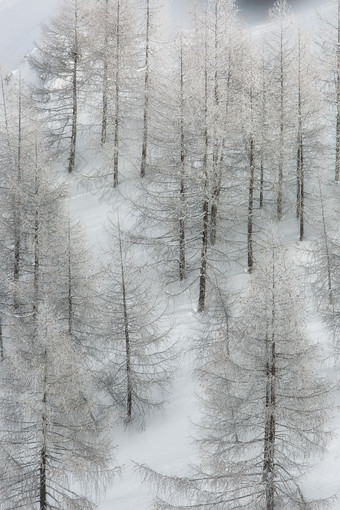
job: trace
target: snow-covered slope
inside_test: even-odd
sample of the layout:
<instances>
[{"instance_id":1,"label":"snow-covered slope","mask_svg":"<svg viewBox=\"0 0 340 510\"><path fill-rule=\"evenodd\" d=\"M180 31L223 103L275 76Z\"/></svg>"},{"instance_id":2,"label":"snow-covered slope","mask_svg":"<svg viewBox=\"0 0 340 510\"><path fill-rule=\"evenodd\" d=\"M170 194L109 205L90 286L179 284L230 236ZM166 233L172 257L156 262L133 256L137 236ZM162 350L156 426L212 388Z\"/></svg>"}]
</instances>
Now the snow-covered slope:
<instances>
[{"instance_id":1,"label":"snow-covered slope","mask_svg":"<svg viewBox=\"0 0 340 510\"><path fill-rule=\"evenodd\" d=\"M185 472L187 465L198 457L192 438L192 422L199 421L199 412L195 397L195 384L192 377L193 363L192 357L188 353L180 358L180 364L174 384L163 412L150 418L144 431L129 431L122 429L113 432L113 440L117 447L117 464L122 465L122 472L108 488L106 495L102 495L98 498L99 510L148 510L154 493L147 485L143 486L140 478L135 469L135 462L145 464L164 473L178 475ZM0 64L7 72L17 67L25 54L32 50L40 29L40 22L54 13L59 0L0 0ZM77 217L85 228L91 245L98 246L105 243L105 225L112 203L79 186L73 189L70 201L70 209L73 216ZM334 436L325 458L309 476L308 494L321 497L338 492L340 488L338 473L340 462L340 416L334 420ZM171 315L176 319L177 325L173 334L178 338L179 348L183 342L183 352L186 352L191 334L196 324L195 312L188 294L183 294L183 298L174 304ZM316 320L312 320L309 327L311 334L316 341L326 343L327 339L323 338L321 324ZM340 510L340 500L331 505L333 510ZM330 362L324 369L331 372L332 366Z\"/></svg>"}]
</instances>

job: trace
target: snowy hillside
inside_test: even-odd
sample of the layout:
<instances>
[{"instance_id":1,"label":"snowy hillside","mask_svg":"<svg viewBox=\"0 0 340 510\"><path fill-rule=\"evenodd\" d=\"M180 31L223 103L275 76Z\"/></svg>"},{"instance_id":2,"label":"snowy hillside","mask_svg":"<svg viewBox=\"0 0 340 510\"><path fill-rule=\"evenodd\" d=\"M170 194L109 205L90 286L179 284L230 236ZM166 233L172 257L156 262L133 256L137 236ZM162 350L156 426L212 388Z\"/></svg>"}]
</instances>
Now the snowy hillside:
<instances>
[{"instance_id":1,"label":"snowy hillside","mask_svg":"<svg viewBox=\"0 0 340 510\"><path fill-rule=\"evenodd\" d=\"M34 79L33 90L20 81L18 72L2 83L1 120L2 199L0 205L2 241L0 331L0 356L3 364L0 438L6 446L0 456L0 510L23 507L29 509L91 510L93 497L99 510L149 510L158 495L157 509L286 510L321 508L323 499L331 510L340 510L340 434L339 351L340 281L338 219L339 186L340 146L336 144L336 115L340 119L336 82L336 63L340 58L332 23L324 27L315 13L305 13L303 22L325 43L312 48L296 31L283 0L278 0L275 22L254 28L256 46L241 28L232 2L225 8L216 0L207 14L200 8L193 27L171 45L156 0L148 0L149 11L137 0L84 1L81 6L70 0L40 40L40 24L58 11L59 0L0 0L0 64L3 76L19 68ZM112 446L111 468L120 470L101 485ZM165 476L164 485L149 481L148 469ZM83 245L79 233L71 224L78 222L85 233ZM262 38L268 42L263 55Z\"/></svg>"}]
</instances>

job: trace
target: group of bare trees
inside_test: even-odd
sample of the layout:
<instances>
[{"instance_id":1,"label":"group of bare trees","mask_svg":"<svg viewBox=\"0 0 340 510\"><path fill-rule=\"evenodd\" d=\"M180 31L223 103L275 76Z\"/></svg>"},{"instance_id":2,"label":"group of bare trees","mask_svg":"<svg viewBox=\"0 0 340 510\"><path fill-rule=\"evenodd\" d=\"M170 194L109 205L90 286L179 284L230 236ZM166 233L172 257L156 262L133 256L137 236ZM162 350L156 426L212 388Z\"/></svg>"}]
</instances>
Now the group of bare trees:
<instances>
[{"instance_id":1,"label":"group of bare trees","mask_svg":"<svg viewBox=\"0 0 340 510\"><path fill-rule=\"evenodd\" d=\"M308 459L322 451L327 439L327 396L330 385L318 377L318 355L304 328L308 293L278 232L285 220L296 221L296 239L303 242L307 231L315 242L311 274L321 315L332 332L336 350L340 322L339 273L340 244L334 228L335 181L339 181L340 81L339 25L327 24L315 43L294 17L286 0L277 0L270 12L270 21L264 35L249 31L240 21L235 0L212 0L193 3L192 26L164 44L159 3L155 0L66 0L59 13L44 26L42 38L29 60L38 77L31 89L18 77L1 78L1 161L0 214L1 218L0 295L0 436L1 442L0 509L25 508L76 510L93 508L90 489L107 481L114 472L108 433L118 423L144 425L147 413L162 405L172 377L175 356L165 304L158 299L154 277L184 295L189 287L195 291L201 332L195 343L203 414L198 440L202 461L187 478L170 478L144 470L161 488L156 508L252 509L313 508L320 504L305 497L300 481ZM117 188L124 177L131 177L131 186L124 189L137 218L133 232L124 232L118 219L112 217L105 266L92 258L82 231L65 212L66 189L48 168L53 161L75 173L83 158L95 161L89 177L97 176L99 185ZM241 268L248 272L242 296L229 289L228 278ZM324 178L328 168L332 168L332 182ZM167 491L179 498L167 503Z\"/></svg>"},{"instance_id":2,"label":"group of bare trees","mask_svg":"<svg viewBox=\"0 0 340 510\"><path fill-rule=\"evenodd\" d=\"M112 234L112 244L120 247L106 268L92 257L81 229L65 212L66 186L49 168L55 151L49 144L49 131L45 128L55 123L54 110L45 118L47 101L42 100L43 116L36 106L36 88L33 93L22 80L13 77L1 81L1 161L2 173L0 194L1 226L1 288L0 313L1 391L0 435L2 445L0 479L1 508L78 509L93 509L92 493L104 487L115 471L112 450L114 428L120 423L144 425L144 416L151 410L162 405L164 393L169 389L173 368L174 353L170 346L168 326L160 319L164 311L158 304L157 294L146 290L147 273L144 267L127 258L127 249L119 231ZM56 100L63 113L69 108L66 102L72 97L61 94ZM74 152L74 117L70 117L71 165ZM146 292L151 306L145 308Z\"/></svg>"},{"instance_id":3,"label":"group of bare trees","mask_svg":"<svg viewBox=\"0 0 340 510\"><path fill-rule=\"evenodd\" d=\"M299 282L299 273L279 237L268 235L268 220L283 224L285 219L297 219L297 240L305 241L307 225L309 239L316 240L310 273L319 311L333 336L335 360L339 350L339 330L338 275L339 239L334 226L338 212L337 172L338 158L338 111L339 61L338 28L329 23L325 32L322 20L315 39L299 25L286 1L278 0L270 12L271 22L262 38L257 34L250 36L237 19L235 3L212 0L205 9L196 4L191 31L180 36L177 42L177 65L173 74L176 112L172 119L173 139L177 141L177 163L160 153L159 164L147 185L143 185L145 211L144 224L152 227L162 262L170 260L171 278L196 286L198 293L197 311L202 312L198 373L202 388L202 422L199 427L200 466L195 466L188 477L164 476L145 467L141 470L159 489L155 508L219 508L223 509L250 508L318 508L328 501L313 501L305 495L300 479L306 470L308 457L321 454L327 441L327 396L331 386L319 377L318 356L304 329L308 291ZM241 261L243 268L246 260L250 277L246 296L226 296L224 277L233 263Z\"/></svg>"},{"instance_id":4,"label":"group of bare trees","mask_svg":"<svg viewBox=\"0 0 340 510\"><path fill-rule=\"evenodd\" d=\"M208 288L220 266L246 260L249 274L256 268L256 252L262 241L258 234L264 219L275 217L280 221L296 211L299 241L305 238L306 219L311 209L309 198L317 171L320 155L325 153L325 131L334 138L333 129L325 129L322 110L327 102L318 76L319 68L317 53L308 34L299 27L286 1L276 2L270 13L271 23L263 37L249 32L238 18L235 2L209 1L206 9L196 3L193 9L193 28L178 35L172 50L171 70L165 78L169 83L166 108L161 118L161 133L157 139L147 178L141 185L140 200L143 204L144 228L158 250L164 273L164 261L171 281L186 280L188 286L198 284L198 311L204 311Z\"/></svg>"}]
</instances>

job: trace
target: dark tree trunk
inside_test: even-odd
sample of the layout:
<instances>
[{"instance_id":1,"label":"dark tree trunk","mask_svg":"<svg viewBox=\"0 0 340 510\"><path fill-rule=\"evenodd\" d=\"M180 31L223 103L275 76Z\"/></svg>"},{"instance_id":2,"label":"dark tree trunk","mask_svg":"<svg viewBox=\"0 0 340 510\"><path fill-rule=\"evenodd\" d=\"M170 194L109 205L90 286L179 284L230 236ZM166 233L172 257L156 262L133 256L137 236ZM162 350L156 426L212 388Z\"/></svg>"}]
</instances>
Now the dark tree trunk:
<instances>
[{"instance_id":1,"label":"dark tree trunk","mask_svg":"<svg viewBox=\"0 0 340 510\"><path fill-rule=\"evenodd\" d=\"M70 148L69 165L68 170L70 174L74 170L75 166L76 147L77 141L78 102L78 65L79 59L78 36L78 19L77 4L75 4L75 25L73 62L72 85L72 116L71 139Z\"/></svg>"},{"instance_id":2,"label":"dark tree trunk","mask_svg":"<svg viewBox=\"0 0 340 510\"><path fill-rule=\"evenodd\" d=\"M302 242L304 238L304 202L305 198L304 193L304 154L303 131L302 106L302 93L301 70L301 35L299 29L298 34L298 138L297 142L298 146L297 155L297 217L299 220L299 238Z\"/></svg>"},{"instance_id":3,"label":"dark tree trunk","mask_svg":"<svg viewBox=\"0 0 340 510\"><path fill-rule=\"evenodd\" d=\"M266 90L267 84L267 79L265 69L265 60L263 55L262 66L262 92L261 90L262 98L261 104L262 108L262 115L261 124L262 122L261 131L261 145L260 178L260 189L259 204L259 208L262 209L264 205L264 178L265 156L266 136L267 114L267 94Z\"/></svg>"},{"instance_id":4,"label":"dark tree trunk","mask_svg":"<svg viewBox=\"0 0 340 510\"><path fill-rule=\"evenodd\" d=\"M204 141L205 146L204 149L203 165L204 173L204 193L203 216L202 244L201 251L200 279L199 282L199 291L198 312L203 312L205 308L206 296L207 270L208 245L209 225L209 183L208 160L208 149L209 145L208 132L208 82L207 57L207 41L205 41L205 68L204 72L205 88L204 121L205 122Z\"/></svg>"},{"instance_id":5,"label":"dark tree trunk","mask_svg":"<svg viewBox=\"0 0 340 510\"><path fill-rule=\"evenodd\" d=\"M0 319L0 360L3 361L4 361L5 357L4 356L4 351L3 336L2 319L1 317Z\"/></svg>"},{"instance_id":6,"label":"dark tree trunk","mask_svg":"<svg viewBox=\"0 0 340 510\"><path fill-rule=\"evenodd\" d=\"M337 50L336 54L337 62L336 88L336 107L337 111L336 126L336 161L335 176L335 180L337 183L340 179L340 1L338 1L338 28L337 26L338 33Z\"/></svg>"},{"instance_id":7,"label":"dark tree trunk","mask_svg":"<svg viewBox=\"0 0 340 510\"><path fill-rule=\"evenodd\" d=\"M285 88L284 75L283 38L282 27L281 29L280 56L280 136L279 143L280 141L279 156L278 181L277 215L279 220L283 219L282 218L283 206L283 177L284 155L284 100Z\"/></svg>"},{"instance_id":8,"label":"dark tree trunk","mask_svg":"<svg viewBox=\"0 0 340 510\"><path fill-rule=\"evenodd\" d=\"M127 391L127 417L126 422L130 424L132 417L132 395L131 362L131 348L129 326L128 314L127 301L127 296L125 280L125 273L123 255L123 250L120 229L118 226L119 234L120 264L121 266L121 282L122 296L123 314L124 324L125 340L126 362L126 369Z\"/></svg>"},{"instance_id":9,"label":"dark tree trunk","mask_svg":"<svg viewBox=\"0 0 340 510\"><path fill-rule=\"evenodd\" d=\"M39 501L39 506L40 510L47 510L47 497L46 476L46 466L47 462L46 455L46 449L42 448L40 456L40 480Z\"/></svg>"},{"instance_id":10,"label":"dark tree trunk","mask_svg":"<svg viewBox=\"0 0 340 510\"><path fill-rule=\"evenodd\" d=\"M73 285L72 272L71 248L71 229L70 220L68 220L68 331L72 340L73 336L73 294L72 290Z\"/></svg>"},{"instance_id":11,"label":"dark tree trunk","mask_svg":"<svg viewBox=\"0 0 340 510\"><path fill-rule=\"evenodd\" d=\"M13 270L14 284L14 308L17 309L19 305L17 291L17 285L20 275L20 265L21 243L21 208L20 197L16 197L14 204L14 266ZM20 189L22 178L21 158L22 148L22 100L21 79L20 77L19 84L18 111L18 135L17 158L17 180L20 193Z\"/></svg>"},{"instance_id":12,"label":"dark tree trunk","mask_svg":"<svg viewBox=\"0 0 340 510\"><path fill-rule=\"evenodd\" d=\"M263 208L264 194L264 166L263 155L261 156L260 171L260 197L259 206L261 210Z\"/></svg>"},{"instance_id":13,"label":"dark tree trunk","mask_svg":"<svg viewBox=\"0 0 340 510\"><path fill-rule=\"evenodd\" d=\"M119 127L120 105L119 99L120 97L120 65L119 61L120 55L120 0L117 0L117 14L116 37L116 63L115 86L115 127L114 150L114 187L118 187L119 177Z\"/></svg>"},{"instance_id":14,"label":"dark tree trunk","mask_svg":"<svg viewBox=\"0 0 340 510\"><path fill-rule=\"evenodd\" d=\"M208 189L205 190L206 197L204 201L203 212L203 229L202 238L201 261L200 274L199 295L198 312L203 312L205 308L206 296L207 263L208 242L209 222L209 208ZM207 188L207 182L205 187Z\"/></svg>"},{"instance_id":15,"label":"dark tree trunk","mask_svg":"<svg viewBox=\"0 0 340 510\"><path fill-rule=\"evenodd\" d=\"M333 314L334 312L334 298L333 294L332 273L331 258L330 254L328 236L326 220L324 206L324 201L320 179L320 176L318 179L320 199L322 219L323 233L325 246L327 265L327 271L328 293L330 306L333 308Z\"/></svg>"},{"instance_id":16,"label":"dark tree trunk","mask_svg":"<svg viewBox=\"0 0 340 510\"><path fill-rule=\"evenodd\" d=\"M304 180L305 182L304 169L304 163L303 148L303 144L301 144L301 196L300 203L301 201L300 208L301 206L300 221L300 241L303 241L304 237L304 228L305 222L304 224L305 208L305 193L304 189L305 185Z\"/></svg>"},{"instance_id":17,"label":"dark tree trunk","mask_svg":"<svg viewBox=\"0 0 340 510\"><path fill-rule=\"evenodd\" d=\"M276 353L275 324L276 305L275 300L275 262L274 260L275 254L273 250L272 283L272 300L271 321L270 328L267 328L266 343L267 353L266 376L266 393L265 426L264 449L264 477L266 497L266 510L274 510L275 492L275 453L276 431L276 421L275 417L276 405Z\"/></svg>"},{"instance_id":18,"label":"dark tree trunk","mask_svg":"<svg viewBox=\"0 0 340 510\"><path fill-rule=\"evenodd\" d=\"M146 173L147 154L148 146L148 128L149 106L149 81L150 49L150 0L146 0L147 2L147 12L146 29L146 33L145 74L144 97L144 105L143 128L142 157L141 160L141 177L143 178Z\"/></svg>"},{"instance_id":19,"label":"dark tree trunk","mask_svg":"<svg viewBox=\"0 0 340 510\"><path fill-rule=\"evenodd\" d=\"M47 495L47 449L46 445L47 425L46 415L47 393L47 352L45 348L44 365L45 370L44 379L44 388L42 402L43 406L42 413L42 446L40 454L40 465L39 488L39 510L48 510Z\"/></svg>"},{"instance_id":20,"label":"dark tree trunk","mask_svg":"<svg viewBox=\"0 0 340 510\"><path fill-rule=\"evenodd\" d=\"M219 201L222 176L221 175L221 167L219 159L218 150L217 130L219 105L220 101L219 98L218 75L218 39L219 35L218 28L218 0L215 0L215 12L214 35L214 64L215 68L214 77L214 101L215 105L214 124L214 140L213 163L213 170L214 174L213 185L211 200L210 225L210 242L212 246L216 244L217 232L218 203Z\"/></svg>"},{"instance_id":21,"label":"dark tree trunk","mask_svg":"<svg viewBox=\"0 0 340 510\"><path fill-rule=\"evenodd\" d=\"M247 239L248 251L247 249L248 257L248 272L252 274L254 262L253 253L253 229L254 207L254 195L255 173L255 142L253 132L254 134L254 108L253 73L253 69L251 69L251 80L249 92L250 98L250 115L251 119L250 124L251 130L249 144L249 168L250 172L249 179L249 188L248 211L248 226Z\"/></svg>"},{"instance_id":22,"label":"dark tree trunk","mask_svg":"<svg viewBox=\"0 0 340 510\"><path fill-rule=\"evenodd\" d=\"M254 261L253 256L253 226L254 204L254 192L255 170L255 145L254 140L251 136L250 145L250 149L249 160L250 170L249 191L248 214L248 271L250 274L253 270Z\"/></svg>"},{"instance_id":23,"label":"dark tree trunk","mask_svg":"<svg viewBox=\"0 0 340 510\"><path fill-rule=\"evenodd\" d=\"M180 186L180 204L181 210L180 210L179 233L180 244L179 249L179 277L182 282L186 276L186 250L185 243L186 245L185 226L185 155L185 146L184 123L184 84L183 51L183 42L181 38L180 59L180 74L181 72L180 81L181 85L180 92L181 96L180 105L180 110L181 120L180 124L181 134L181 153Z\"/></svg>"},{"instance_id":24,"label":"dark tree trunk","mask_svg":"<svg viewBox=\"0 0 340 510\"><path fill-rule=\"evenodd\" d=\"M40 226L39 221L39 180L38 157L38 150L36 144L36 154L35 183L35 208L34 231L34 273L33 277L34 279L33 283L34 289L33 317L36 329L36 323L38 307L39 293L39 230Z\"/></svg>"},{"instance_id":25,"label":"dark tree trunk","mask_svg":"<svg viewBox=\"0 0 340 510\"><path fill-rule=\"evenodd\" d=\"M301 210L301 153L300 155L301 148L300 139L300 135L298 135L298 139L297 160L297 197L296 216L298 220L300 218Z\"/></svg>"},{"instance_id":26,"label":"dark tree trunk","mask_svg":"<svg viewBox=\"0 0 340 510\"><path fill-rule=\"evenodd\" d=\"M105 26L104 49L103 77L103 86L102 109L102 118L101 141L102 146L106 143L107 131L107 126L108 104L108 15L109 17L108 6L109 0L106 0L105 13Z\"/></svg>"}]
</instances>

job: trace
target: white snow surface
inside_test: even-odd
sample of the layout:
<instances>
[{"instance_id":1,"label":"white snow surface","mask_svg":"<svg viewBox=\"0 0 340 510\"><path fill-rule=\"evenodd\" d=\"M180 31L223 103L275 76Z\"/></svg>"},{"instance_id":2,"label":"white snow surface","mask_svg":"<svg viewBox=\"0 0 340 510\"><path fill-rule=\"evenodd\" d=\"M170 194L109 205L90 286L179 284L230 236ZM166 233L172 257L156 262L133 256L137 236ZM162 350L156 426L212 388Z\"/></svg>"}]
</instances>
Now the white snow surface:
<instances>
[{"instance_id":1,"label":"white snow surface","mask_svg":"<svg viewBox=\"0 0 340 510\"><path fill-rule=\"evenodd\" d=\"M180 365L164 411L149 417L144 431L114 430L112 434L114 443L117 447L115 465L119 464L122 468L121 475L117 475L105 494L98 496L98 510L148 510L152 502L154 491L147 484L143 485L135 464L145 464L163 473L177 475L185 474L188 464L198 460L198 454L193 439L193 423L199 422L199 411L195 394L196 385L193 376L193 357L188 353L180 357ZM27 53L33 50L35 40L39 37L40 23L55 13L59 0L0 0L0 66L7 72L15 69ZM105 242L106 236L105 225L113 205L117 206L118 195L107 200L81 186L70 182L71 197L69 203L71 214L80 220L87 233L89 242L97 255ZM340 493L340 407L336 407L332 424L333 436L323 459L316 459L316 467L309 475L304 486L307 496L324 497ZM191 337L196 327L196 318L193 304L187 293L173 303L170 314L177 322L173 335L178 338L178 346L183 345L183 351L187 352ZM325 353L328 349L328 340L325 336L324 329L316 317L311 317L308 327L311 337L323 347ZM332 360L328 358L322 369L334 377ZM340 510L340 499L331 503L332 510ZM298 257L303 257L294 244L292 251ZM336 404L340 405L339 391Z\"/></svg>"}]
</instances>

